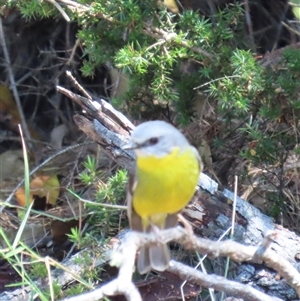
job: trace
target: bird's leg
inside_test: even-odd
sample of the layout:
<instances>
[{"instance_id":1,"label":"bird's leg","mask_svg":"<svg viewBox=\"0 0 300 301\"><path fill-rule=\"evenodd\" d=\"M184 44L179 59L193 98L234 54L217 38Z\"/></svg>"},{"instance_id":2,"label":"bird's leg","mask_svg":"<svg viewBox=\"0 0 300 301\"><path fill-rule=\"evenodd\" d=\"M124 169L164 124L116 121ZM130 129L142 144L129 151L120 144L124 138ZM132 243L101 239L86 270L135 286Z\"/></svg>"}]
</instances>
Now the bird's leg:
<instances>
[{"instance_id":1,"label":"bird's leg","mask_svg":"<svg viewBox=\"0 0 300 301\"><path fill-rule=\"evenodd\" d=\"M152 222L151 223L151 228L153 232L158 239L158 243L157 241L158 244L163 243L160 236L160 231L161 229L156 225Z\"/></svg>"},{"instance_id":2,"label":"bird's leg","mask_svg":"<svg viewBox=\"0 0 300 301\"><path fill-rule=\"evenodd\" d=\"M178 213L178 218L179 220L183 225L187 232L187 234L189 238L188 248L192 248L193 243L195 240L195 236L192 225L191 224L186 218L185 219L181 213Z\"/></svg>"}]
</instances>

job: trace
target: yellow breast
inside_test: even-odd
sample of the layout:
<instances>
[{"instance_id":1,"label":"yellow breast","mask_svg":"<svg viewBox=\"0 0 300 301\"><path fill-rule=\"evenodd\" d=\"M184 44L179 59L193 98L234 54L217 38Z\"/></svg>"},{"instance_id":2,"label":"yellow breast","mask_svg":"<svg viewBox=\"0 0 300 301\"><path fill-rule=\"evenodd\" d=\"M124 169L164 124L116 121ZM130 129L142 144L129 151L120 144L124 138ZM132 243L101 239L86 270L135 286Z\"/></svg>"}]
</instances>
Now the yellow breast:
<instances>
[{"instance_id":1,"label":"yellow breast","mask_svg":"<svg viewBox=\"0 0 300 301\"><path fill-rule=\"evenodd\" d=\"M191 147L187 147L183 152L176 148L170 154L164 157L160 157L150 156L137 158L137 171L136 169L137 183L133 195L133 206L137 214L141 216L143 220L154 220L150 218L160 215L176 213L185 207L192 197L195 191L200 171L198 159L195 150Z\"/></svg>"}]
</instances>

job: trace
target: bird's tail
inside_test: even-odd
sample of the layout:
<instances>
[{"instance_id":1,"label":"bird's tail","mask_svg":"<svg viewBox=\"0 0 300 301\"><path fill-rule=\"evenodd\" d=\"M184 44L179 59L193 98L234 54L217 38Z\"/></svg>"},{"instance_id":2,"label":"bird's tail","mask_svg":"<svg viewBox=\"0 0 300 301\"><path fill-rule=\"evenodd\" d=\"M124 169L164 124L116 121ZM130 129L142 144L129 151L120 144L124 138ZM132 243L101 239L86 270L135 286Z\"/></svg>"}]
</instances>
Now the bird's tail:
<instances>
[{"instance_id":1,"label":"bird's tail","mask_svg":"<svg viewBox=\"0 0 300 301\"><path fill-rule=\"evenodd\" d=\"M141 247L138 259L137 265L138 271L140 274L144 274L148 272L152 269L158 271L163 271L167 269L169 265L170 257L170 252L168 247L167 244L164 244L160 243L155 246L145 246Z\"/></svg>"}]
</instances>

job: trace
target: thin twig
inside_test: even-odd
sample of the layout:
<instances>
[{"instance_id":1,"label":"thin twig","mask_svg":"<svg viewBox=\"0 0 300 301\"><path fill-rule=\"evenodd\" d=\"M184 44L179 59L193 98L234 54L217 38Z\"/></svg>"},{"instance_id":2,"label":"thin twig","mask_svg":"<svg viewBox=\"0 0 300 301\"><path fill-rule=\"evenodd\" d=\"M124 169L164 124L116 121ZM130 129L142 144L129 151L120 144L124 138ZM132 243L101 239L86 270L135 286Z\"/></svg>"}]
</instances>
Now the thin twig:
<instances>
[{"instance_id":1,"label":"thin twig","mask_svg":"<svg viewBox=\"0 0 300 301\"><path fill-rule=\"evenodd\" d=\"M299 36L300 36L300 32L294 29L284 22L282 20L281 24L290 31Z\"/></svg>"},{"instance_id":2,"label":"thin twig","mask_svg":"<svg viewBox=\"0 0 300 301\"><path fill-rule=\"evenodd\" d=\"M165 41L169 41L174 43L185 47L191 50L196 53L203 55L208 58L212 59L215 56L211 54L204 50L199 47L191 46L189 41L188 40L180 39L182 40L177 39L178 35L174 32L168 32L156 27L145 24L144 27L143 32L147 35L153 37L157 39L164 39Z\"/></svg>"},{"instance_id":3,"label":"thin twig","mask_svg":"<svg viewBox=\"0 0 300 301\"><path fill-rule=\"evenodd\" d=\"M60 12L64 19L68 22L70 22L70 18L66 13L61 7L55 0L47 0L45 1L51 4Z\"/></svg>"},{"instance_id":4,"label":"thin twig","mask_svg":"<svg viewBox=\"0 0 300 301\"><path fill-rule=\"evenodd\" d=\"M253 32L253 28L252 21L250 13L249 0L245 0L244 5L245 9L245 13L246 21L248 27L249 37L251 45L252 50L255 51L256 49L256 47Z\"/></svg>"},{"instance_id":5,"label":"thin twig","mask_svg":"<svg viewBox=\"0 0 300 301\"><path fill-rule=\"evenodd\" d=\"M26 140L31 140L31 137L26 121L23 111L21 103L17 89L17 87L13 72L11 66L11 64L9 54L6 43L4 35L4 32L2 22L2 18L0 15L0 44L3 50L4 56L6 63L6 68L8 76L10 81L11 87L20 117L21 121L22 129L23 129Z\"/></svg>"},{"instance_id":6,"label":"thin twig","mask_svg":"<svg viewBox=\"0 0 300 301\"><path fill-rule=\"evenodd\" d=\"M71 81L76 88L86 97L90 100L92 100L92 98L88 93L79 83L72 75L73 74L69 71L66 71L66 74L67 76Z\"/></svg>"}]
</instances>

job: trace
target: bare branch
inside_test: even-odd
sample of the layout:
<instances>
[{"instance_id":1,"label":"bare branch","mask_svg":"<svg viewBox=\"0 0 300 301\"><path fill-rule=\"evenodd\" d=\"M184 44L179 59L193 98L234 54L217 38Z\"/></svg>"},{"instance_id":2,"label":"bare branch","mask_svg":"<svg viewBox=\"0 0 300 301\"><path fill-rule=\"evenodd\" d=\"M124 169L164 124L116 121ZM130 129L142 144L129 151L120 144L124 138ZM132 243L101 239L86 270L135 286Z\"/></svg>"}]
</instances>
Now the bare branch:
<instances>
[{"instance_id":1,"label":"bare branch","mask_svg":"<svg viewBox=\"0 0 300 301\"><path fill-rule=\"evenodd\" d=\"M249 285L246 285L232 281L216 275L209 275L201 272L176 261L171 261L168 271L177 274L181 279L193 282L198 284L203 287L212 288L220 292L226 292L229 296L234 297L240 298L246 301L278 301L283 300L275 297L271 297L255 289Z\"/></svg>"},{"instance_id":2,"label":"bare branch","mask_svg":"<svg viewBox=\"0 0 300 301\"><path fill-rule=\"evenodd\" d=\"M136 288L132 282L132 275L134 268L136 254L140 246L155 244L159 242L166 242L175 241L181 244L187 248L188 246L194 250L202 254L208 254L209 257L228 256L232 259L238 262L250 261L253 262L258 248L251 246L246 246L236 242L229 240L221 242L217 242L188 235L187 230L181 227L178 227L160 231L159 236L153 233L128 232L118 250L112 253L111 264L119 266L119 274L117 278L97 289L92 292L79 296L66 299L65 300L72 301L83 300L81 301L95 300L94 296L100 297L109 296L113 296L119 294L124 294L127 300L142 300ZM171 261L168 271L176 274L181 278L208 288L213 288L218 291L227 293L227 295L241 298L246 301L279 301L283 299L268 296L249 285L245 285L237 282L228 280L223 277L215 275L208 275L175 261ZM294 267L284 259L278 257L276 253L268 249L260 256L266 265L275 270L282 276L284 276L288 283L300 293L300 275Z\"/></svg>"}]
</instances>

